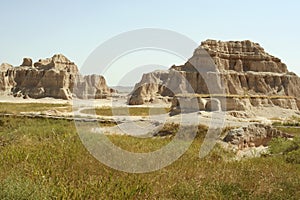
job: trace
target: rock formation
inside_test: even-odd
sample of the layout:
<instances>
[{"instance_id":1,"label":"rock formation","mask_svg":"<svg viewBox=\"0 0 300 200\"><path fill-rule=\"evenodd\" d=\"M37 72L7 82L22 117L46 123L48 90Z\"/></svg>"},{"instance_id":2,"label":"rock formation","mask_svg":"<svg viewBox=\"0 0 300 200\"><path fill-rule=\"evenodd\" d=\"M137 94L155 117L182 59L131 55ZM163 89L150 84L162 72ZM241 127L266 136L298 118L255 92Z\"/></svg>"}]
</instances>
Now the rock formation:
<instances>
[{"instance_id":1,"label":"rock formation","mask_svg":"<svg viewBox=\"0 0 300 200\"><path fill-rule=\"evenodd\" d=\"M267 146L269 142L273 138L281 137L284 138L291 138L294 136L285 133L274 128L272 126L260 124L249 124L251 125L230 130L227 134L223 140L233 145L237 145L238 149L243 149L249 147L257 147L263 145L263 146Z\"/></svg>"},{"instance_id":2,"label":"rock formation","mask_svg":"<svg viewBox=\"0 0 300 200\"><path fill-rule=\"evenodd\" d=\"M39 98L50 97L62 99L71 99L73 95L82 98L91 98L95 97L99 98L103 98L111 94L112 90L107 87L104 77L99 75L92 75L84 76L80 75L77 66L63 55L58 54L51 57L53 58L42 59L33 64L31 58L24 58L21 66L15 67L8 64L2 64L0 68L0 94L4 95L23 96L34 98Z\"/></svg>"},{"instance_id":3,"label":"rock formation","mask_svg":"<svg viewBox=\"0 0 300 200\"><path fill-rule=\"evenodd\" d=\"M215 108L211 109L212 101L214 105L217 98L220 102L220 109L225 110L244 110L249 106L262 106L269 105L298 110L300 102L300 78L295 74L287 70L287 67L280 59L266 53L262 47L257 43L252 42L248 40L244 41L231 41L227 42L211 40L203 41L194 52L193 56L183 65L179 66L172 66L168 71L157 71L142 75L142 80L137 84L128 101L129 104L142 104L159 98L168 100L172 99L174 109L179 108L179 101L188 95L197 98L200 110L215 110Z\"/></svg>"},{"instance_id":4,"label":"rock formation","mask_svg":"<svg viewBox=\"0 0 300 200\"><path fill-rule=\"evenodd\" d=\"M23 58L23 62L22 62L21 66L29 66L29 67L33 66L33 63L31 58Z\"/></svg>"},{"instance_id":5,"label":"rock formation","mask_svg":"<svg viewBox=\"0 0 300 200\"><path fill-rule=\"evenodd\" d=\"M15 84L14 79L11 75L10 77L9 70L10 72L13 68L13 66L9 64L5 63L4 63L0 65L0 95L5 95L10 94L14 84Z\"/></svg>"},{"instance_id":6,"label":"rock formation","mask_svg":"<svg viewBox=\"0 0 300 200\"><path fill-rule=\"evenodd\" d=\"M85 99L89 98L93 99L102 99L116 92L114 89L110 88L106 85L106 81L104 77L103 76L92 74L94 75L78 76L77 77L75 85L73 92L76 97Z\"/></svg>"}]
</instances>

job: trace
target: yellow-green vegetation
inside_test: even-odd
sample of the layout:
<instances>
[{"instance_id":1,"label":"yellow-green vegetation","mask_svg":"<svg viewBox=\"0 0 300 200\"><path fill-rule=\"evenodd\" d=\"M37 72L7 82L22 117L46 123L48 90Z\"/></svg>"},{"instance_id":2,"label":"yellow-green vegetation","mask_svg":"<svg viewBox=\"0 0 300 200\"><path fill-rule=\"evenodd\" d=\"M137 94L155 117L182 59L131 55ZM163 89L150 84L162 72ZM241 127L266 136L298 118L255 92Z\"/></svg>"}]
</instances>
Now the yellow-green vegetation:
<instances>
[{"instance_id":1,"label":"yellow-green vegetation","mask_svg":"<svg viewBox=\"0 0 300 200\"><path fill-rule=\"evenodd\" d=\"M276 95L261 95L243 94L245 95L237 94L176 94L176 96L183 97L192 97L209 98L213 97L218 98L233 98L246 99L253 98L270 99L294 99L296 98L292 96Z\"/></svg>"},{"instance_id":2,"label":"yellow-green vegetation","mask_svg":"<svg viewBox=\"0 0 300 200\"><path fill-rule=\"evenodd\" d=\"M165 114L169 112L171 108L167 108L149 107L104 107L99 107L101 108L89 109L85 109L81 111L82 113L89 114L96 114L102 116L147 116L152 115Z\"/></svg>"},{"instance_id":3,"label":"yellow-green vegetation","mask_svg":"<svg viewBox=\"0 0 300 200\"><path fill-rule=\"evenodd\" d=\"M295 135L300 135L300 120L299 116L293 116L283 121L275 120L277 121L273 122L273 126L274 126L278 129L284 132L289 133Z\"/></svg>"},{"instance_id":4,"label":"yellow-green vegetation","mask_svg":"<svg viewBox=\"0 0 300 200\"><path fill-rule=\"evenodd\" d=\"M238 161L227 161L231 155L218 146L204 159L199 158L199 149L205 134L205 128L199 127L198 136L186 153L171 165L158 171L144 174L131 174L114 170L102 164L92 157L82 144L77 134L73 122L65 120L20 118L12 117L0 117L0 199L300 199L300 165L288 162L284 156L271 156ZM125 136L110 136L109 138L115 143L124 148L132 151L139 150L145 152L153 150L170 142L171 138L144 139Z\"/></svg>"},{"instance_id":5,"label":"yellow-green vegetation","mask_svg":"<svg viewBox=\"0 0 300 200\"><path fill-rule=\"evenodd\" d=\"M11 114L18 114L22 112L37 112L42 111L55 110L61 112L70 112L72 111L72 107L70 105L66 104L59 104L39 103L0 103L0 113Z\"/></svg>"},{"instance_id":6,"label":"yellow-green vegetation","mask_svg":"<svg viewBox=\"0 0 300 200\"><path fill-rule=\"evenodd\" d=\"M270 153L275 154L282 154L287 162L291 163L300 164L300 137L298 136L291 140L284 138L274 138L270 143Z\"/></svg>"},{"instance_id":7,"label":"yellow-green vegetation","mask_svg":"<svg viewBox=\"0 0 300 200\"><path fill-rule=\"evenodd\" d=\"M276 129L277 129L289 134L296 136L300 136L300 127L283 127L285 126L277 127L275 125Z\"/></svg>"}]
</instances>

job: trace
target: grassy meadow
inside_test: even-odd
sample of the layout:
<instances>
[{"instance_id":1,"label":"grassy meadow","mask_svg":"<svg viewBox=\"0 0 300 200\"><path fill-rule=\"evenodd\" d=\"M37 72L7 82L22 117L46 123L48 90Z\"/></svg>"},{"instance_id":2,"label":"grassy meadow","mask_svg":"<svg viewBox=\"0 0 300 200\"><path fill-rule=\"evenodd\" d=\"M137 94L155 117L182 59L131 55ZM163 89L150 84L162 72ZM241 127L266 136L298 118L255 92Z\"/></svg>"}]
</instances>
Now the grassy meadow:
<instances>
[{"instance_id":1,"label":"grassy meadow","mask_svg":"<svg viewBox=\"0 0 300 200\"><path fill-rule=\"evenodd\" d=\"M90 155L81 142L77 133L73 122L65 120L23 118L19 117L0 117L0 199L300 199L300 164L288 162L284 155L268 156L238 161L228 161L233 155L218 146L204 159L198 158L199 150L205 134L205 128L199 126L198 135L186 153L172 164L158 171L142 174L132 174L114 170L102 164ZM165 137L149 138L136 138L128 136L115 136L108 136L112 142L124 149L135 152L148 152L157 149L171 141L172 138ZM172 129L173 125L165 128Z\"/></svg>"},{"instance_id":2,"label":"grassy meadow","mask_svg":"<svg viewBox=\"0 0 300 200\"><path fill-rule=\"evenodd\" d=\"M56 110L62 112L71 112L72 110L72 109L71 105L67 104L59 104L39 103L0 103L0 113L5 114L19 114L22 112L41 112L51 110Z\"/></svg>"},{"instance_id":3,"label":"grassy meadow","mask_svg":"<svg viewBox=\"0 0 300 200\"><path fill-rule=\"evenodd\" d=\"M170 112L170 108L160 108L152 107L154 108L148 107L113 107L115 108L107 107L102 107L100 108L90 109L86 109L82 110L82 113L89 114L96 114L100 116L145 116L162 114L166 114L166 113Z\"/></svg>"}]
</instances>

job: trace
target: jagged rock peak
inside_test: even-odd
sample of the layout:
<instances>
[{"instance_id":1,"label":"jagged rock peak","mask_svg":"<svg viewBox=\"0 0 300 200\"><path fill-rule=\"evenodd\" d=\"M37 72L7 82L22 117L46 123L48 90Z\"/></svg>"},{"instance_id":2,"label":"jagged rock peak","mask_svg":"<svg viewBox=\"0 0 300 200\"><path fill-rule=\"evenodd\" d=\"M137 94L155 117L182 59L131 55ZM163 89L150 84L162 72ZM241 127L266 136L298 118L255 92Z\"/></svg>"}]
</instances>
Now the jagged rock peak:
<instances>
[{"instance_id":1,"label":"jagged rock peak","mask_svg":"<svg viewBox=\"0 0 300 200\"><path fill-rule=\"evenodd\" d=\"M21 66L27 66L32 67L33 65L32 59L30 58L23 58L23 62L22 62Z\"/></svg>"},{"instance_id":2,"label":"jagged rock peak","mask_svg":"<svg viewBox=\"0 0 300 200\"><path fill-rule=\"evenodd\" d=\"M193 56L189 61L194 64L193 59L198 57L199 55L203 54L203 48L211 56L219 70L223 71L226 70L233 70L239 72L245 72L249 71L260 72L264 72L287 73L288 71L286 65L282 63L280 59L267 53L258 43L253 42L249 40L239 41L220 41L214 40L208 39L210 40L203 41L200 46L194 52Z\"/></svg>"},{"instance_id":3,"label":"jagged rock peak","mask_svg":"<svg viewBox=\"0 0 300 200\"><path fill-rule=\"evenodd\" d=\"M217 51L223 53L228 53L232 54L239 53L261 54L267 55L269 56L265 51L260 45L259 43L256 43L249 40L237 41L220 41L209 39L200 43L202 44L200 45L202 48Z\"/></svg>"},{"instance_id":4,"label":"jagged rock peak","mask_svg":"<svg viewBox=\"0 0 300 200\"><path fill-rule=\"evenodd\" d=\"M0 71L6 71L11 68L13 68L13 66L7 63L2 63L0 66Z\"/></svg>"},{"instance_id":5,"label":"jagged rock peak","mask_svg":"<svg viewBox=\"0 0 300 200\"><path fill-rule=\"evenodd\" d=\"M235 41L225 41L208 39L208 40L201 42L201 46L204 48L205 47L209 47L209 49L226 52L232 53L243 52L253 52L262 53L266 54L265 49L261 47L259 43L256 43L249 40Z\"/></svg>"},{"instance_id":6,"label":"jagged rock peak","mask_svg":"<svg viewBox=\"0 0 300 200\"><path fill-rule=\"evenodd\" d=\"M91 75L85 76L81 75L75 63L71 61L62 54L56 54L50 58L41 59L32 66L32 60L29 58L24 58L21 66L14 67L11 65L3 63L0 67L0 95L12 95L17 97L38 98L50 97L64 99L71 99L72 97L85 98L105 98L115 92L107 86L104 77L100 75Z\"/></svg>"},{"instance_id":7,"label":"jagged rock peak","mask_svg":"<svg viewBox=\"0 0 300 200\"><path fill-rule=\"evenodd\" d=\"M50 58L42 59L41 58L38 62L34 63L34 67L38 68L39 69L51 69L64 70L75 73L78 72L78 69L74 62L72 62L65 56L61 54L56 54Z\"/></svg>"}]
</instances>

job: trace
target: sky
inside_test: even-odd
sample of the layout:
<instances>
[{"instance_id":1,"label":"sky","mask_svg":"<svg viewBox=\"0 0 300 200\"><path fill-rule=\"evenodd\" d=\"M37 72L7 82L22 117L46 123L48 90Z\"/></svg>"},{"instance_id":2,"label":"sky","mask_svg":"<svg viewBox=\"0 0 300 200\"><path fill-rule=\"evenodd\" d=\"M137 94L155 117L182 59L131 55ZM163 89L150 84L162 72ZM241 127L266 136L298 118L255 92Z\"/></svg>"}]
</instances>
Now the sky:
<instances>
[{"instance_id":1,"label":"sky","mask_svg":"<svg viewBox=\"0 0 300 200\"><path fill-rule=\"evenodd\" d=\"M36 61L41 58L47 58L57 53L61 53L77 64L80 69L90 54L100 45L116 35L129 31L144 28L150 28L165 29L177 32L186 36L199 44L206 39L226 40L243 40L248 39L261 44L268 53L280 58L287 65L289 70L300 75L300 42L299 38L300 34L300 1L294 0L287 1L265 0L240 1L236 0L214 1L188 0L184 1L168 0L113 0L109 1L73 0L25 0L13 0L7 1L1 0L0 7L0 63L6 62L16 66L21 64L23 57L29 57ZM153 53L152 60L138 64L137 68L145 67L145 71L151 71L156 67L150 67L151 63L160 68L167 68L174 64L184 63L184 61L175 56L164 56L165 53ZM131 55L131 61L126 60L126 64L115 63L115 71L119 68L129 72L133 70L129 65L133 62L131 66L136 65L133 58L141 58L141 54ZM105 76L109 85L117 85L123 77L115 75L115 78L112 74ZM140 79L140 73L135 76L123 84L130 84Z\"/></svg>"}]
</instances>

